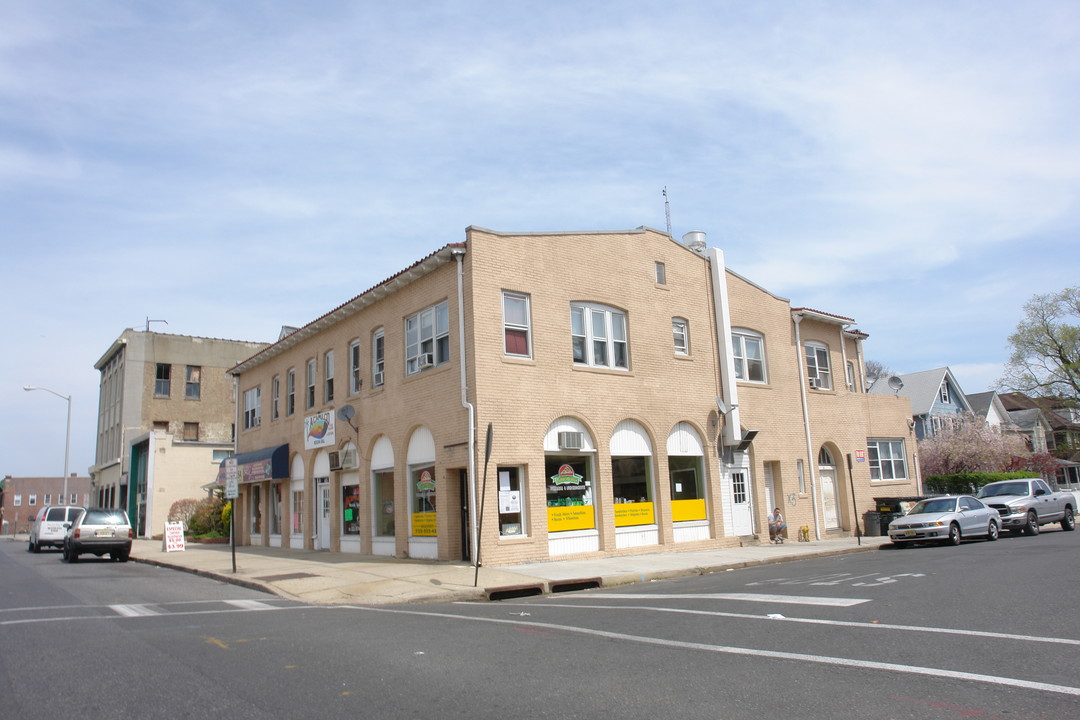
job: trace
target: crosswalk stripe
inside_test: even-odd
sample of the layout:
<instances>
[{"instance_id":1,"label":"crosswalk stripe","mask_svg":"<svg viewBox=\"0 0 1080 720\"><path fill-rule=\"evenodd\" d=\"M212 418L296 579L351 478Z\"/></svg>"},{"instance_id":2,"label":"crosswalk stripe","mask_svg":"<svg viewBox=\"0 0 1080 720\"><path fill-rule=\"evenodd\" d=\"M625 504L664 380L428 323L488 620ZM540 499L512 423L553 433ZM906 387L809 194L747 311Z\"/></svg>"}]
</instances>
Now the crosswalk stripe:
<instances>
[{"instance_id":1,"label":"crosswalk stripe","mask_svg":"<svg viewBox=\"0 0 1080 720\"><path fill-rule=\"evenodd\" d=\"M240 599L242 600L228 600L224 603L237 608L247 610L268 610L279 609L272 605L256 600Z\"/></svg>"},{"instance_id":2,"label":"crosswalk stripe","mask_svg":"<svg viewBox=\"0 0 1080 720\"><path fill-rule=\"evenodd\" d=\"M604 593L585 593L573 596L575 600L610 599L652 600L657 599L698 600L733 600L755 602L840 607L848 607L869 602L869 599L782 595L775 594L739 593L681 594L626 594Z\"/></svg>"},{"instance_id":3,"label":"crosswalk stripe","mask_svg":"<svg viewBox=\"0 0 1080 720\"><path fill-rule=\"evenodd\" d=\"M137 604L119 604L108 606L111 610L124 617L134 617L158 615L162 613L159 610L153 609L145 605Z\"/></svg>"}]
</instances>

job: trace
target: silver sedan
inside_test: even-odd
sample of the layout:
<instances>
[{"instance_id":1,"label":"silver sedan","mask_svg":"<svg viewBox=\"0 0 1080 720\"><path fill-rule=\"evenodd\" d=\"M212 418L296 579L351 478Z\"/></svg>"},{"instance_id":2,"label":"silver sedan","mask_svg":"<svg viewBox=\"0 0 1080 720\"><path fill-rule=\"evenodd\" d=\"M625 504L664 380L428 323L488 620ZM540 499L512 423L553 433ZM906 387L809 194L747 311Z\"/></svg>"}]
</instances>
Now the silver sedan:
<instances>
[{"instance_id":1,"label":"silver sedan","mask_svg":"<svg viewBox=\"0 0 1080 720\"><path fill-rule=\"evenodd\" d=\"M1000 528L1000 517L997 511L976 498L968 495L934 497L920 501L904 516L895 519L889 524L888 534L891 541L898 546L911 543L936 541L958 546L963 538L982 537L991 541L998 539Z\"/></svg>"}]
</instances>

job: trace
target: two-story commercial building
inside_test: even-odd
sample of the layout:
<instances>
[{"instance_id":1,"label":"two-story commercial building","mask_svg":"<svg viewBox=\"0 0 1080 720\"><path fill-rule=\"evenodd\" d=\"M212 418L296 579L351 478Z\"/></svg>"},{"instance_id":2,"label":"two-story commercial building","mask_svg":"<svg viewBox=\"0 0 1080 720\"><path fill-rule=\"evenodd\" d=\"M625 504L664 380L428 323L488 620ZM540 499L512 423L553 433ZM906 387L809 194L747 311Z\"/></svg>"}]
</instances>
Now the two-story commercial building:
<instances>
[{"instance_id":1,"label":"two-story commercial building","mask_svg":"<svg viewBox=\"0 0 1080 720\"><path fill-rule=\"evenodd\" d=\"M722 252L705 247L703 233L690 233L685 244L651 228L611 232L503 233L470 226L462 243L449 244L236 365L240 422L236 463L241 487L236 512L241 543L448 560L506 564L559 557L655 552L738 544L760 533L769 507L781 504L792 526L806 525L811 537L854 531L861 511L872 509L874 496L910 496L916 488L906 399L868 396L862 383L862 334L849 318L797 308L726 269Z\"/></svg>"}]
</instances>

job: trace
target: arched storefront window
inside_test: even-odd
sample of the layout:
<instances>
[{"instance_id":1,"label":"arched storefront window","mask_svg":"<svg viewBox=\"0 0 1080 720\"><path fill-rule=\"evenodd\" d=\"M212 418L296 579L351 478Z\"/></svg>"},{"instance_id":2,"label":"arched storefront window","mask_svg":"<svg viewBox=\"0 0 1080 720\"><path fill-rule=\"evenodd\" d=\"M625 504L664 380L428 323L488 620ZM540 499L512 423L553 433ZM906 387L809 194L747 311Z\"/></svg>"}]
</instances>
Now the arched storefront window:
<instances>
[{"instance_id":1,"label":"arched storefront window","mask_svg":"<svg viewBox=\"0 0 1080 720\"><path fill-rule=\"evenodd\" d=\"M675 425L669 434L667 443L668 467L672 508L672 519L675 523L707 520L707 513L704 468L704 446L698 433L689 423L681 422Z\"/></svg>"},{"instance_id":2,"label":"arched storefront window","mask_svg":"<svg viewBox=\"0 0 1080 720\"><path fill-rule=\"evenodd\" d=\"M655 496L653 478L651 442L644 428L634 420L624 420L617 425L612 436L610 446L612 469L612 493L614 505L616 528L651 524L655 523Z\"/></svg>"},{"instance_id":3,"label":"arched storefront window","mask_svg":"<svg viewBox=\"0 0 1080 720\"><path fill-rule=\"evenodd\" d=\"M591 435L581 422L570 418L560 418L549 427L544 443L547 517L549 533L596 529L596 522L593 465L595 454L595 445Z\"/></svg>"}]
</instances>

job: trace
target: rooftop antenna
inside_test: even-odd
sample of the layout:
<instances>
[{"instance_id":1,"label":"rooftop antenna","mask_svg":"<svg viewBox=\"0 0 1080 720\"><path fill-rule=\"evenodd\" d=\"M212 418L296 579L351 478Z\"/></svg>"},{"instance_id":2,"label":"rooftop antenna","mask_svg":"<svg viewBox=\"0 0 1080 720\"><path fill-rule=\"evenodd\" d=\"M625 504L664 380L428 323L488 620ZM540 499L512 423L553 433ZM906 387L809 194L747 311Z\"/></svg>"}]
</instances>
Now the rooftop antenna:
<instances>
[{"instance_id":1,"label":"rooftop antenna","mask_svg":"<svg viewBox=\"0 0 1080 720\"><path fill-rule=\"evenodd\" d=\"M155 322L159 322L164 323L168 325L167 321L163 319L150 319L147 315L146 320L146 332L150 332L150 323Z\"/></svg>"},{"instance_id":2,"label":"rooftop antenna","mask_svg":"<svg viewBox=\"0 0 1080 720\"><path fill-rule=\"evenodd\" d=\"M672 236L672 228L669 199L666 187L665 185L662 191L662 193L664 200L667 235Z\"/></svg>"}]
</instances>

